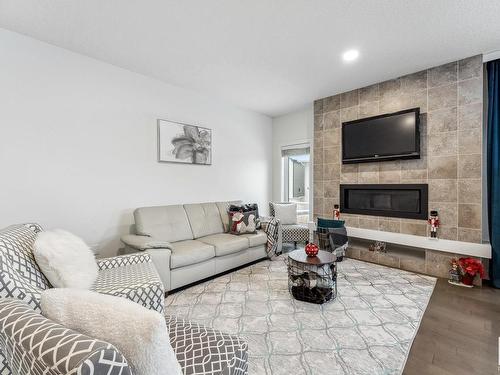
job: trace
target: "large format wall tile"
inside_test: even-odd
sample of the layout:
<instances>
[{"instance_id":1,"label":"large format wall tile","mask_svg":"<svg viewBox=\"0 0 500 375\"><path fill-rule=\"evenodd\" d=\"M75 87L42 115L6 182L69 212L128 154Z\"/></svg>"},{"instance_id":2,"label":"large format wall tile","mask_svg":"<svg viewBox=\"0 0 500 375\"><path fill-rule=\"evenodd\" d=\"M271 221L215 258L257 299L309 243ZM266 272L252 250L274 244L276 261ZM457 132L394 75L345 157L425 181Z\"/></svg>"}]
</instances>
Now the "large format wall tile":
<instances>
[{"instance_id":1,"label":"large format wall tile","mask_svg":"<svg viewBox=\"0 0 500 375\"><path fill-rule=\"evenodd\" d=\"M438 202L457 202L457 179L438 179L436 180L429 180L429 201Z\"/></svg>"},{"instance_id":2,"label":"large format wall tile","mask_svg":"<svg viewBox=\"0 0 500 375\"><path fill-rule=\"evenodd\" d=\"M428 70L428 82L429 88L432 88L440 86L448 85L457 81L457 77L458 71L457 73L458 64L457 62L453 62L448 64L442 65Z\"/></svg>"},{"instance_id":3,"label":"large format wall tile","mask_svg":"<svg viewBox=\"0 0 500 375\"><path fill-rule=\"evenodd\" d=\"M324 114L323 121L323 129L327 130L329 129L340 128L341 123L340 118L340 110L336 111L329 112Z\"/></svg>"},{"instance_id":4,"label":"large format wall tile","mask_svg":"<svg viewBox=\"0 0 500 375\"><path fill-rule=\"evenodd\" d=\"M483 106L482 101L481 103L477 103L461 106L459 107L458 118L458 128L461 130L465 130L473 128L482 128L482 122Z\"/></svg>"},{"instance_id":5,"label":"large format wall tile","mask_svg":"<svg viewBox=\"0 0 500 375\"><path fill-rule=\"evenodd\" d=\"M460 130L458 133L458 154L480 154L482 151L482 145L481 128L470 128L472 129Z\"/></svg>"},{"instance_id":6,"label":"large format wall tile","mask_svg":"<svg viewBox=\"0 0 500 375\"><path fill-rule=\"evenodd\" d=\"M429 166L428 179L457 179L457 159L456 155L452 156L429 157Z\"/></svg>"},{"instance_id":7,"label":"large format wall tile","mask_svg":"<svg viewBox=\"0 0 500 375\"><path fill-rule=\"evenodd\" d=\"M429 155L436 156L456 155L458 148L458 140L456 131L440 133L438 133L431 136L428 141L428 151Z\"/></svg>"},{"instance_id":8,"label":"large format wall tile","mask_svg":"<svg viewBox=\"0 0 500 375\"><path fill-rule=\"evenodd\" d=\"M482 56L478 55L468 58L459 61L459 80L465 80L470 78L481 77L483 67Z\"/></svg>"},{"instance_id":9,"label":"large format wall tile","mask_svg":"<svg viewBox=\"0 0 500 375\"><path fill-rule=\"evenodd\" d=\"M358 90L353 90L348 92L340 94L340 107L343 108L351 107L360 105L359 104L359 94Z\"/></svg>"},{"instance_id":10,"label":"large format wall tile","mask_svg":"<svg viewBox=\"0 0 500 375\"><path fill-rule=\"evenodd\" d=\"M481 204L481 200L482 188L481 179L461 179L458 183L458 203L470 203Z\"/></svg>"},{"instance_id":11,"label":"large format wall tile","mask_svg":"<svg viewBox=\"0 0 500 375\"><path fill-rule=\"evenodd\" d=\"M482 101L483 91L482 78L474 78L469 80L459 82L458 88L459 90L459 105L465 105L473 103L477 103Z\"/></svg>"},{"instance_id":12,"label":"large format wall tile","mask_svg":"<svg viewBox=\"0 0 500 375\"><path fill-rule=\"evenodd\" d=\"M481 168L481 154L476 154L474 155L460 155L458 165L458 174L459 178L481 178L482 173Z\"/></svg>"},{"instance_id":13,"label":"large format wall tile","mask_svg":"<svg viewBox=\"0 0 500 375\"><path fill-rule=\"evenodd\" d=\"M455 229L458 225L458 203L437 202L429 201L429 210L437 210L439 214L440 221L443 226L454 227Z\"/></svg>"},{"instance_id":14,"label":"large format wall tile","mask_svg":"<svg viewBox=\"0 0 500 375\"><path fill-rule=\"evenodd\" d=\"M477 204L459 204L458 211L458 226L464 228L477 229L481 229L481 205Z\"/></svg>"},{"instance_id":15,"label":"large format wall tile","mask_svg":"<svg viewBox=\"0 0 500 375\"><path fill-rule=\"evenodd\" d=\"M457 130L457 108L455 107L433 111L428 113L428 134L433 134L443 132L453 131Z\"/></svg>"},{"instance_id":16,"label":"large format wall tile","mask_svg":"<svg viewBox=\"0 0 500 375\"><path fill-rule=\"evenodd\" d=\"M328 97L323 99L323 111L324 113L332 111L336 111L340 109L340 95L333 95L335 96Z\"/></svg>"},{"instance_id":17,"label":"large format wall tile","mask_svg":"<svg viewBox=\"0 0 500 375\"><path fill-rule=\"evenodd\" d=\"M339 203L338 184L377 183L429 183L429 210L438 209L442 225L440 232L441 238L475 242L481 242L482 127L483 115L483 69L481 55L465 59L354 90L314 101L314 161L313 176L320 186L313 189L315 207L314 215L332 216L333 205ZM421 159L341 165L341 123L347 121L411 108L420 107ZM426 221L412 221L382 217L342 214L349 226L415 234L424 236L429 233Z\"/></svg>"},{"instance_id":18,"label":"large format wall tile","mask_svg":"<svg viewBox=\"0 0 500 375\"><path fill-rule=\"evenodd\" d=\"M379 94L379 86L380 85L377 84L369 86L360 89L359 91L359 95L360 105L368 103L366 102L371 102L378 101L380 97Z\"/></svg>"},{"instance_id":19,"label":"large format wall tile","mask_svg":"<svg viewBox=\"0 0 500 375\"><path fill-rule=\"evenodd\" d=\"M407 75L400 78L401 84L401 89L402 93L411 93L419 91L426 90L427 88L428 72L425 70L419 72Z\"/></svg>"},{"instance_id":20,"label":"large format wall tile","mask_svg":"<svg viewBox=\"0 0 500 375\"><path fill-rule=\"evenodd\" d=\"M428 110L430 111L454 107L457 105L457 83L453 83L445 86L436 87L428 90Z\"/></svg>"}]
</instances>

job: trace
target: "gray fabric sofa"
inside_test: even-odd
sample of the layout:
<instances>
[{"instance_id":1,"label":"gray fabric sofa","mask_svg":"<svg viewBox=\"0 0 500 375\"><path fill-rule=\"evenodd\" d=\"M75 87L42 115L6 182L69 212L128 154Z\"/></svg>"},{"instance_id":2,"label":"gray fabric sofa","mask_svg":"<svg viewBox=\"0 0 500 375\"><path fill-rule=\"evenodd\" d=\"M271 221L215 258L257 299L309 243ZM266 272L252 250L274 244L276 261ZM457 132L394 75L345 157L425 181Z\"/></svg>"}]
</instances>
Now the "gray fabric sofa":
<instances>
[{"instance_id":1,"label":"gray fabric sofa","mask_svg":"<svg viewBox=\"0 0 500 375\"><path fill-rule=\"evenodd\" d=\"M240 200L229 202L215 202L138 208L134 211L135 227L135 233L123 236L121 240L125 244L124 253L129 253L145 251L150 255L163 282L165 290L169 291L232 269L239 266L267 257L266 247L267 241L267 235L261 230L254 234L235 235L228 233L230 227L227 211L230 204L241 204Z\"/></svg>"}]
</instances>

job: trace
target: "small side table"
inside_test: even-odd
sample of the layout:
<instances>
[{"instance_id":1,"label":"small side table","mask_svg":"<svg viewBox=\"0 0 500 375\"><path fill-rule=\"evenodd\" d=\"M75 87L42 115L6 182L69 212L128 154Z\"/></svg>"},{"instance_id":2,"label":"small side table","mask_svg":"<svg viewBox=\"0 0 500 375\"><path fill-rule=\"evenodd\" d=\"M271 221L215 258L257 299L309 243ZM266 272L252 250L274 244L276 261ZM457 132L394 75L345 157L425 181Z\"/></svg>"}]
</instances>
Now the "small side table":
<instances>
[{"instance_id":1,"label":"small side table","mask_svg":"<svg viewBox=\"0 0 500 375\"><path fill-rule=\"evenodd\" d=\"M308 257L304 250L300 249L289 253L288 258L288 282L289 290L293 297L298 300L319 304L324 303L336 298L337 292L337 278L336 259L335 254L320 250L317 256L313 257Z\"/></svg>"}]
</instances>

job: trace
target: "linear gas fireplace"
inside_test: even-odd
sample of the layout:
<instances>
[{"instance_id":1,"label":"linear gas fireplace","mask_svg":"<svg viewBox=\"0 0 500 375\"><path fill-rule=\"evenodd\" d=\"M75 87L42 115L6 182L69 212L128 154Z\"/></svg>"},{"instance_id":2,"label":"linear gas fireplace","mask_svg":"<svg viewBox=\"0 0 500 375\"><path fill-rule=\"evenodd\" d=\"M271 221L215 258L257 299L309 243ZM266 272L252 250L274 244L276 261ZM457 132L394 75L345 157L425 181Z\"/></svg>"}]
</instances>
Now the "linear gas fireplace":
<instances>
[{"instance_id":1,"label":"linear gas fireplace","mask_svg":"<svg viewBox=\"0 0 500 375\"><path fill-rule=\"evenodd\" d=\"M342 212L346 213L379 216L393 217L415 219L427 219L428 215L428 184L350 184L348 185L340 185L340 208Z\"/></svg>"}]
</instances>

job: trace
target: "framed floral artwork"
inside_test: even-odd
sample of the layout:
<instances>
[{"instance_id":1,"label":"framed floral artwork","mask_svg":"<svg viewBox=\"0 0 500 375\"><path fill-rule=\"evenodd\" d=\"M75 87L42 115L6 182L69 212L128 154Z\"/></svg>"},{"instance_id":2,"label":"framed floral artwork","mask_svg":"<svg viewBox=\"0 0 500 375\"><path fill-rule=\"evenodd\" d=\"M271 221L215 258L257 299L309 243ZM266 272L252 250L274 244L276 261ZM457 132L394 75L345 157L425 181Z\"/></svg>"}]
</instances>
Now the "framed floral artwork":
<instances>
[{"instance_id":1,"label":"framed floral artwork","mask_svg":"<svg viewBox=\"0 0 500 375\"><path fill-rule=\"evenodd\" d=\"M188 164L211 165L212 161L212 133L211 129L193 125L166 120L158 119L158 162L164 162L183 163Z\"/></svg>"}]
</instances>

